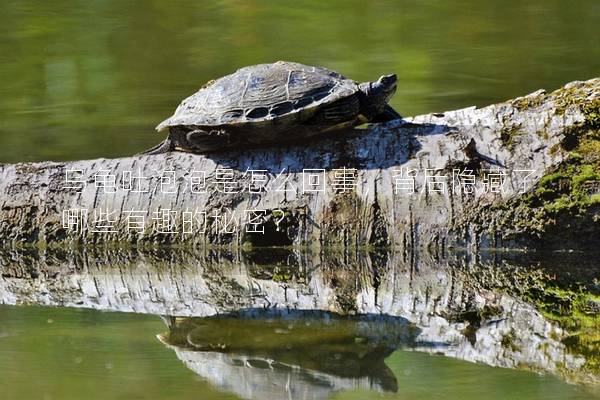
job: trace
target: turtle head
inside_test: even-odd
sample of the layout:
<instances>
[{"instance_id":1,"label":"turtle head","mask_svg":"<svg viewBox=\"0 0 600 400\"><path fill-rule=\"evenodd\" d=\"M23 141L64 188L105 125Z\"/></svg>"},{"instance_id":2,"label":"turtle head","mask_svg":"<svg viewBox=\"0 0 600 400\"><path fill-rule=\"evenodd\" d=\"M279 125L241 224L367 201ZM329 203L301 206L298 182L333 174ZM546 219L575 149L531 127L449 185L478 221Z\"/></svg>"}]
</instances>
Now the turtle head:
<instances>
[{"instance_id":1,"label":"turtle head","mask_svg":"<svg viewBox=\"0 0 600 400\"><path fill-rule=\"evenodd\" d=\"M397 85L397 78L396 74L383 75L376 82L367 82L359 84L360 91L362 92L361 101L361 110L362 114L369 119L383 112L386 105L395 92Z\"/></svg>"}]
</instances>

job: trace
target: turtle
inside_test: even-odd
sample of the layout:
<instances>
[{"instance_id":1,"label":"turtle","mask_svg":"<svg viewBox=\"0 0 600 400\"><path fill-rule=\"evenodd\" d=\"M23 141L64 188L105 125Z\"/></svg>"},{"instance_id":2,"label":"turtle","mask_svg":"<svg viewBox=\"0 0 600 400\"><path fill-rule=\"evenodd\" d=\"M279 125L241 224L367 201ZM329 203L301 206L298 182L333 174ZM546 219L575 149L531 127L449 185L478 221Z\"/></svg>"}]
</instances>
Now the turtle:
<instances>
[{"instance_id":1,"label":"turtle","mask_svg":"<svg viewBox=\"0 0 600 400\"><path fill-rule=\"evenodd\" d=\"M296 62L278 61L277 62L244 67L231 74L209 82L194 94L183 100L173 115L162 122L155 128L159 132L168 131L168 137L162 142L141 154L158 154L173 151L182 151L196 153L208 153L226 149L279 144L319 136L325 136L365 122L382 122L402 118L388 103L396 90L397 78L395 74L383 75L377 81L358 83L326 68L304 65Z\"/></svg>"}]
</instances>

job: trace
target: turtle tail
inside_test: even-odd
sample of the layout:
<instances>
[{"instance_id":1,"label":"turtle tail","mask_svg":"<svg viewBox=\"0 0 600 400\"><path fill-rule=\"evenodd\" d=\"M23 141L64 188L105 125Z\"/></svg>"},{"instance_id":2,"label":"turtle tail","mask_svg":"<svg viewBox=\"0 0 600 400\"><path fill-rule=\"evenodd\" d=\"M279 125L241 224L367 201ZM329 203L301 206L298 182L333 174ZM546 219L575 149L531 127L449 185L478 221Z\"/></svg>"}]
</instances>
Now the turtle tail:
<instances>
[{"instance_id":1,"label":"turtle tail","mask_svg":"<svg viewBox=\"0 0 600 400\"><path fill-rule=\"evenodd\" d=\"M162 142L155 146L147 150L137 154L140 155L151 155L160 154L172 151L174 150L174 146L173 143L169 137Z\"/></svg>"}]
</instances>

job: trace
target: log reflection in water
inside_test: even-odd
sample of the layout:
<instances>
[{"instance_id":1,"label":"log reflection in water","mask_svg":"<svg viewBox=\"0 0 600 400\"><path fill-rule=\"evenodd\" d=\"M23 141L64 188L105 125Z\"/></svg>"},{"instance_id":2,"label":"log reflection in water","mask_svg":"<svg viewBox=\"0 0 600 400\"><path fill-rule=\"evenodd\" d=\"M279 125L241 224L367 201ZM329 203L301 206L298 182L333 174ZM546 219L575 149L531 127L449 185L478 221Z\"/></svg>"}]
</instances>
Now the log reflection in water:
<instances>
[{"instance_id":1,"label":"log reflection in water","mask_svg":"<svg viewBox=\"0 0 600 400\"><path fill-rule=\"evenodd\" d=\"M178 251L148 253L136 251L106 251L62 252L14 251L1 253L0 303L9 304L30 303L193 317L204 317L250 309L323 311L346 315L382 315L404 318L419 329L419 334L411 348L489 365L553 373L572 381L598 381L594 366L599 361L594 352L593 331L599 324L594 294L585 297L585 320L574 321L589 332L586 336L548 317L553 310L546 309L539 296L557 295L559 288L584 282L590 284L577 290L595 290L593 277L598 275L598 266L583 265L580 260L565 260L568 269L554 261L530 259L527 254L479 254L477 260L457 253L435 256L426 253L407 258L403 253L369 252L323 252L317 253L270 249L258 251L227 252L209 251L198 253ZM550 298L548 305L562 305ZM564 305L572 308L578 305L572 302Z\"/></svg>"}]
</instances>

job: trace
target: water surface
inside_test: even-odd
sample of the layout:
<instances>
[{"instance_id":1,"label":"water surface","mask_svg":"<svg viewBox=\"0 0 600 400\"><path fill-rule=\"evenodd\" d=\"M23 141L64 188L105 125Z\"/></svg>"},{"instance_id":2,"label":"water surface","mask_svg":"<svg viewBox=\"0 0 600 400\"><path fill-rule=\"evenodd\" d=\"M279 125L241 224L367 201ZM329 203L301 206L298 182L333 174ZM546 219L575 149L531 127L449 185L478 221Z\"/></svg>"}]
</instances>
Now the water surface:
<instances>
[{"instance_id":1,"label":"water surface","mask_svg":"<svg viewBox=\"0 0 600 400\"><path fill-rule=\"evenodd\" d=\"M373 80L385 73L397 72L400 86L392 103L404 116L488 104L522 95L541 88L554 89L569 81L588 79L600 75L600 2L593 0L526 2L512 0L410 1L309 1L303 2L235 1L201 2L188 0L174 2L61 0L49 2L41 0L3 0L0 17L0 162L76 159L127 156L155 144L159 139L153 128L173 111L180 101L208 81L246 65L282 59L329 67L357 81Z\"/></svg>"},{"instance_id":2,"label":"water surface","mask_svg":"<svg viewBox=\"0 0 600 400\"><path fill-rule=\"evenodd\" d=\"M3 399L207 399L239 399L231 389L245 385L241 393L271 394L273 399L283 399L277 385L283 386L281 381L266 383L260 379L266 370L259 365L247 366L242 376L247 380L240 383L239 376L221 376L221 386L196 373L193 368L218 374L221 364L211 356L222 352L203 354L190 362L189 353L176 352L159 341L156 336L169 331L159 316L72 309L0 306L0 385ZM595 399L590 392L552 377L470 363L439 356L397 349L384 359L388 382L375 385L370 390L363 386L352 387L351 373L343 363L319 370L312 364L313 375L301 382L305 391L296 398L367 399L515 399ZM306 329L295 340L304 341L304 353L324 350L323 335ZM271 321L252 325L265 340L270 335L275 339L283 334L274 330ZM340 354L355 352L356 344L351 345L342 340L335 346L328 346ZM335 391L326 383L336 379L339 386ZM247 332L246 341L252 342L252 332ZM338 337L349 337L346 332L337 332ZM305 343L312 342L320 348L314 349ZM277 358L277 351L271 350L270 356ZM237 354L244 354L244 350L238 347ZM363 374L375 373L367 368ZM278 347L267 342L271 349ZM294 362L287 358L288 365Z\"/></svg>"}]
</instances>

